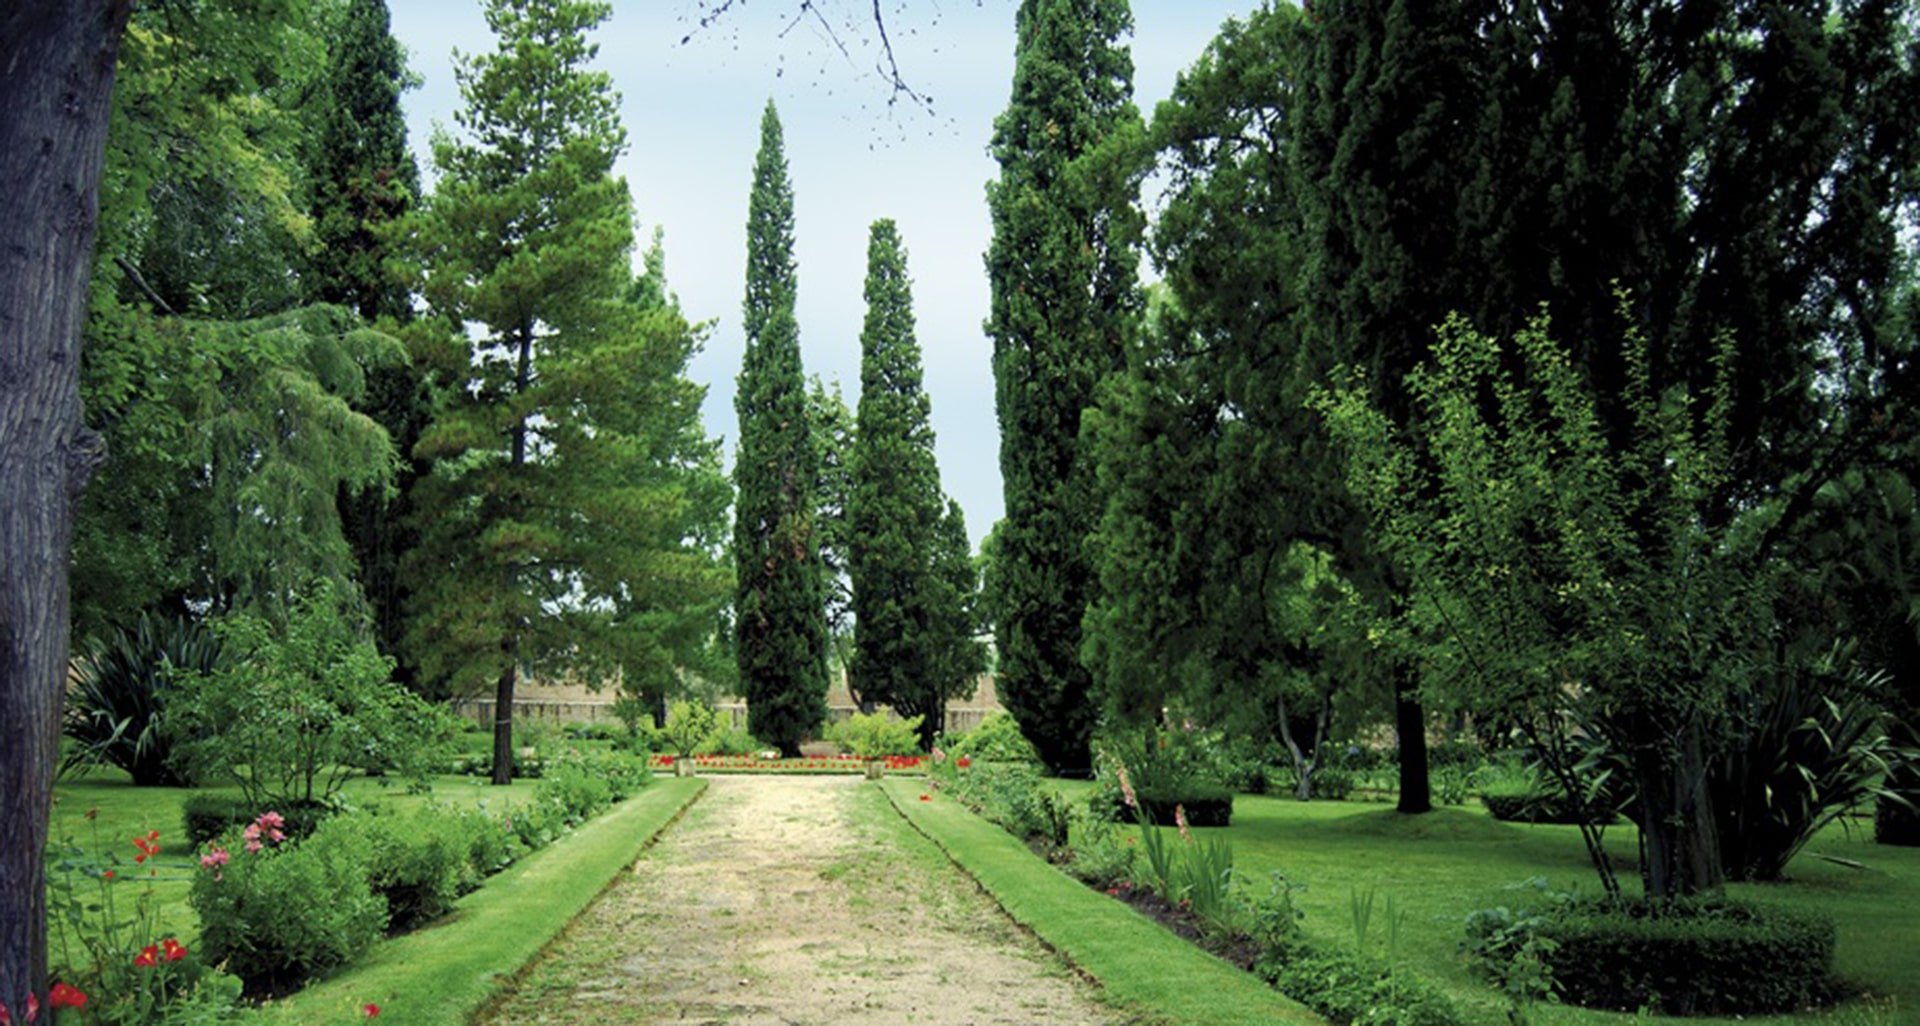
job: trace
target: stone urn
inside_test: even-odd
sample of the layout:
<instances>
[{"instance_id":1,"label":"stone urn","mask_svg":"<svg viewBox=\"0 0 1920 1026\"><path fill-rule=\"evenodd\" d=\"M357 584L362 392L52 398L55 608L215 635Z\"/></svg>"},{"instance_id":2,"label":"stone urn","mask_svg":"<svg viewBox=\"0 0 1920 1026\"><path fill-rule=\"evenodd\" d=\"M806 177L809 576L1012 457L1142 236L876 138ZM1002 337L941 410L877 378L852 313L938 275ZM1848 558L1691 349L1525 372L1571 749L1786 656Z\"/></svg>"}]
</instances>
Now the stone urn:
<instances>
[{"instance_id":1,"label":"stone urn","mask_svg":"<svg viewBox=\"0 0 1920 1026\"><path fill-rule=\"evenodd\" d=\"M877 759L866 762L865 773L866 779L873 780L881 779L886 775L886 761Z\"/></svg>"},{"instance_id":2,"label":"stone urn","mask_svg":"<svg viewBox=\"0 0 1920 1026\"><path fill-rule=\"evenodd\" d=\"M691 777L695 775L695 763L691 757L682 756L676 758L673 764L675 777Z\"/></svg>"}]
</instances>

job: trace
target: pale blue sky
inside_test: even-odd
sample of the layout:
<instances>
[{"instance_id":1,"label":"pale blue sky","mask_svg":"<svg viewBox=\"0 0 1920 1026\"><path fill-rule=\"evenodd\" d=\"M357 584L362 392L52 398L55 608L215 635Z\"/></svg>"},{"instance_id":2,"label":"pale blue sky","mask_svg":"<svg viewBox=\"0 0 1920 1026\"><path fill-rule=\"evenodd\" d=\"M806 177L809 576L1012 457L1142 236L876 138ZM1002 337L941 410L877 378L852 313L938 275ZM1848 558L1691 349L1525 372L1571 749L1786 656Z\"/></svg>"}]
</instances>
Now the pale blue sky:
<instances>
[{"instance_id":1,"label":"pale blue sky","mask_svg":"<svg viewBox=\"0 0 1920 1026\"><path fill-rule=\"evenodd\" d=\"M998 171L987 151L993 120L1007 102L1012 68L1014 0L886 0L895 50L908 81L933 99L934 114L904 105L888 110L889 90L871 70L879 52L868 38L870 5L860 0L817 0L852 54L844 58L815 23L803 21L782 37L800 0L739 0L723 20L683 43L704 6L694 0L615 0L613 18L596 33L600 62L620 91L630 147L616 169L629 181L644 239L656 224L664 228L669 280L690 317L717 322L691 374L709 388L704 412L709 433L724 439L729 459L738 433L732 402L743 346L739 317L745 257L745 215L761 109L770 96L781 109L795 198L801 341L807 372L840 382L849 406L856 404L867 230L877 217L895 218L906 241L944 486L962 504L975 545L1003 513L989 341L980 329L990 303L982 258L991 235L983 186ZM478 0L390 0L394 28L424 84L405 98L412 143L430 180L426 143L433 124L451 126L459 101L450 54L492 49ZM1227 17L1253 10L1256 0L1147 0L1135 4L1136 99L1148 115Z\"/></svg>"}]
</instances>

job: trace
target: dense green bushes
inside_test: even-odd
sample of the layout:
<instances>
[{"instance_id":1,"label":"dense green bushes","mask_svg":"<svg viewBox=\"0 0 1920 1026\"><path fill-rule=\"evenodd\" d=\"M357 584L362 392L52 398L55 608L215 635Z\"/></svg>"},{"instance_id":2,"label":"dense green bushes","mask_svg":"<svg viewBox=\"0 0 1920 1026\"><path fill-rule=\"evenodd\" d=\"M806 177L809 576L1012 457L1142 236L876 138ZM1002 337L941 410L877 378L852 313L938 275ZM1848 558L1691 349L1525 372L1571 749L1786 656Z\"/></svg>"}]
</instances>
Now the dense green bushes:
<instances>
[{"instance_id":1,"label":"dense green bushes","mask_svg":"<svg viewBox=\"0 0 1920 1026\"><path fill-rule=\"evenodd\" d=\"M830 724L825 733L825 739L838 745L855 755L870 759L920 752L919 730L924 718L919 715L903 721L884 714L856 714L846 719Z\"/></svg>"},{"instance_id":2,"label":"dense green bushes","mask_svg":"<svg viewBox=\"0 0 1920 1026\"><path fill-rule=\"evenodd\" d=\"M964 755L975 761L1038 763L1039 759L1037 751L1021 732L1017 722L1010 714L996 711L985 716L979 725L970 731L946 735L940 746L948 756L956 758Z\"/></svg>"},{"instance_id":3,"label":"dense green bushes","mask_svg":"<svg viewBox=\"0 0 1920 1026\"><path fill-rule=\"evenodd\" d=\"M1613 901L1549 895L1544 910L1492 908L1469 916L1464 948L1477 968L1514 991L1515 966L1538 978L1532 990L1579 1006L1623 1010L1654 1007L1673 1015L1739 1015L1792 1011L1833 997L1835 925L1825 918L1716 897L1683 902Z\"/></svg>"},{"instance_id":4,"label":"dense green bushes","mask_svg":"<svg viewBox=\"0 0 1920 1026\"><path fill-rule=\"evenodd\" d=\"M253 822L265 812L272 811L281 816L284 824L282 828L288 837L298 839L308 836L332 811L331 805L315 802L296 802L277 804L270 809L259 803L235 796L212 793L197 793L187 798L182 805L184 834L191 845L201 846L232 830Z\"/></svg>"},{"instance_id":5,"label":"dense green bushes","mask_svg":"<svg viewBox=\"0 0 1920 1026\"><path fill-rule=\"evenodd\" d=\"M177 733L167 730L167 707L183 678L216 673L222 663L221 643L199 623L185 616L142 613L131 627L116 630L87 644L75 665L76 671L67 699L63 730L74 742L66 763L99 762L125 769L135 786L185 786L191 781L174 752Z\"/></svg>"},{"instance_id":6,"label":"dense green bushes","mask_svg":"<svg viewBox=\"0 0 1920 1026\"><path fill-rule=\"evenodd\" d=\"M1442 992L1418 976L1352 953L1315 947L1296 937L1266 950L1253 970L1283 993L1320 1013L1337 1026L1458 1026L1464 1021Z\"/></svg>"}]
</instances>

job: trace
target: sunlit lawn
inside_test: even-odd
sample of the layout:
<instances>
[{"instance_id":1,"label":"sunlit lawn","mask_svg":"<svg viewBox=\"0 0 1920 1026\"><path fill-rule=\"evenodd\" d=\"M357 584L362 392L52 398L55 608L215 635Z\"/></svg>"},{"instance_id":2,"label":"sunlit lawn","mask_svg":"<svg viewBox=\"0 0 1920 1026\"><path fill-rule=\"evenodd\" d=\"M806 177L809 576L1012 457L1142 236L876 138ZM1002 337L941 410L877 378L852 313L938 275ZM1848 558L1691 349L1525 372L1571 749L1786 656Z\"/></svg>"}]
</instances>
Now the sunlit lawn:
<instances>
[{"instance_id":1,"label":"sunlit lawn","mask_svg":"<svg viewBox=\"0 0 1920 1026\"><path fill-rule=\"evenodd\" d=\"M1476 908L1529 902L1534 892L1524 882L1543 876L1555 887L1598 890L1576 828L1498 823L1476 806L1444 808L1418 818L1401 816L1386 805L1342 802L1301 803L1287 798L1237 796L1233 825L1224 831L1233 842L1236 868L1261 887L1275 870L1307 888L1298 897L1309 935L1324 942L1352 946L1355 937L1353 898L1371 889L1375 895L1368 948L1383 954L1387 938L1386 903L1390 897L1401 921L1395 956L1444 987L1472 1022L1505 1023L1506 1009L1491 988L1471 975L1457 951L1466 915ZM1744 898L1823 912L1838 923L1838 967L1848 982L1894 1003L1897 1022L1920 1023L1920 850L1874 845L1869 830L1856 826L1850 835L1836 826L1815 840L1791 866L1787 883L1734 885L1731 892ZM1625 878L1634 880L1635 838L1631 826L1617 826L1609 834ZM1620 1023L1631 1017L1567 1009L1550 1009L1541 1018L1548 1023ZM1816 858L1818 853L1865 865L1857 870ZM1061 782L1064 791L1083 795L1085 783ZM1807 1021L1807 1016L1748 1022ZM1855 1001L1842 1012L1857 1013L1864 1007Z\"/></svg>"}]
</instances>

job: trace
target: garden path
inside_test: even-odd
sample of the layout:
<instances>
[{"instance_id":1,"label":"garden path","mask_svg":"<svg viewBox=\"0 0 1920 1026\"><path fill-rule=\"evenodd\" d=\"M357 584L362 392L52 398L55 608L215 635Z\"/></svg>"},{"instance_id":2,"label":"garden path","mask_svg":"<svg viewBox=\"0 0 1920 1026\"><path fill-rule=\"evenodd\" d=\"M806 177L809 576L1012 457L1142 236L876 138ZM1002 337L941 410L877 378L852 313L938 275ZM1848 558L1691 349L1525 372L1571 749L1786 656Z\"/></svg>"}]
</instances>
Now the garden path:
<instances>
[{"instance_id":1,"label":"garden path","mask_svg":"<svg viewBox=\"0 0 1920 1026\"><path fill-rule=\"evenodd\" d=\"M1107 1026L1128 1020L1124 1014L1096 1002L1095 990L1019 929L889 806L879 789L845 777L715 777L702 801L576 922L494 1010L480 1021L491 1026L534 1024L729 1024L733 1026L1030 1026L1036 1024Z\"/></svg>"}]
</instances>

